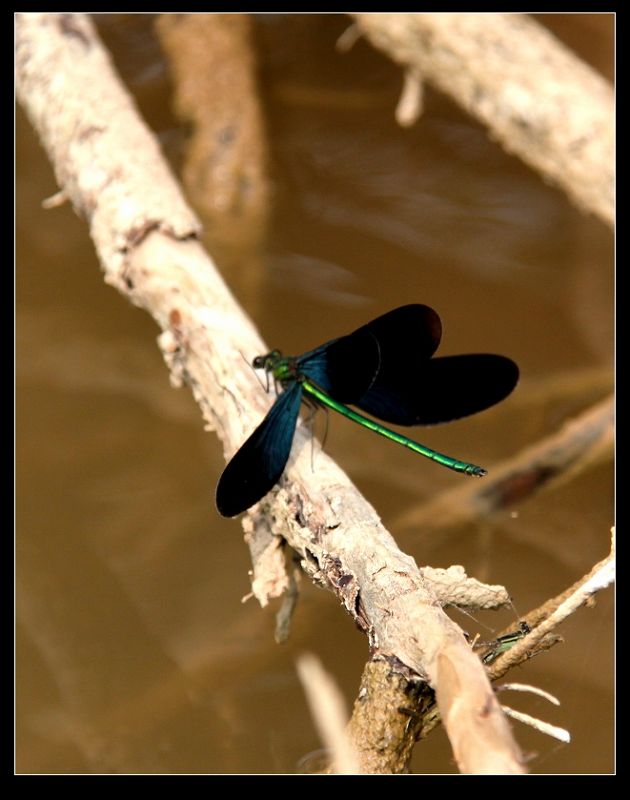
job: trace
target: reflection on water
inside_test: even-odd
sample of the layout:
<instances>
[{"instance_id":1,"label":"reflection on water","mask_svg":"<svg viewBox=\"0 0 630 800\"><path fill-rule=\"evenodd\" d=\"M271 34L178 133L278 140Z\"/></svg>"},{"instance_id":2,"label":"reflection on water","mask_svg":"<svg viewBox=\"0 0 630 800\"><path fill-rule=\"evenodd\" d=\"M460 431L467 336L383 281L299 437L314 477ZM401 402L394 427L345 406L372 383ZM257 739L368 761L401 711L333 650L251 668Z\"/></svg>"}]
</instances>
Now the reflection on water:
<instances>
[{"instance_id":1,"label":"reflection on water","mask_svg":"<svg viewBox=\"0 0 630 800\"><path fill-rule=\"evenodd\" d=\"M18 287L17 770L24 772L295 772L305 755L320 748L295 671L294 658L305 649L316 651L352 701L367 653L366 643L328 593L306 584L289 645L275 646L273 611L240 601L249 592L248 557L237 522L220 519L214 509L214 484L224 464L220 446L203 428L190 394L172 390L155 344L156 325L103 285L85 226L66 208L42 212L40 201L55 192L55 180L22 114L18 118ZM261 83L273 160L273 223L265 250L257 255L255 281L237 250L221 263L228 280L272 346L300 353L406 301L434 305L445 323L441 353L488 351L508 354L521 365L522 385L504 405L470 420L417 432L421 442L489 466L559 427L563 420L606 394L611 360L612 246L608 230L570 207L563 196L489 142L482 129L438 95L428 92L425 116L414 129L399 131L392 119L402 80L396 68L362 42L342 57L333 44L347 24L341 14L260 19ZM507 585L520 614L573 582L607 551L612 512L612 468L605 463L495 519L446 531L399 531L399 545L423 564L464 564L469 575ZM565 645L527 665L519 677L559 695L564 705L552 710L527 697L518 707L572 730L573 744L563 748L519 727L515 732L537 773L611 770L611 593L564 626ZM326 448L347 469L387 523L461 478L332 417ZM148 16L107 15L100 24L143 111L177 159L182 137L168 111L168 84ZM440 730L417 748L414 767L418 772L455 772L447 741ZM589 57L605 61L612 46L609 25L603 52L600 18ZM481 622L497 629L511 620L486 614ZM458 620L470 632L475 622Z\"/></svg>"}]
</instances>

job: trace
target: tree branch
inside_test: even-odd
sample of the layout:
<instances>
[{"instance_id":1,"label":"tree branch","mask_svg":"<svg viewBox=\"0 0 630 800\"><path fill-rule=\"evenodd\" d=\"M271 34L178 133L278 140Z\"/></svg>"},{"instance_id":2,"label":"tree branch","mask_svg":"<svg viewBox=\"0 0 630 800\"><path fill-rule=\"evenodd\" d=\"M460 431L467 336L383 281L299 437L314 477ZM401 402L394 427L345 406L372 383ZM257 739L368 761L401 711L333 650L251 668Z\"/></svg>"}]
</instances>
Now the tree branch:
<instances>
[{"instance_id":1,"label":"tree branch","mask_svg":"<svg viewBox=\"0 0 630 800\"><path fill-rule=\"evenodd\" d=\"M370 42L408 71L412 71L451 97L469 113L487 126L492 137L539 172L544 178L561 187L578 206L595 214L608 224L614 224L614 103L611 85L537 23L521 13L396 13L355 13L351 15Z\"/></svg>"},{"instance_id":2,"label":"tree branch","mask_svg":"<svg viewBox=\"0 0 630 800\"><path fill-rule=\"evenodd\" d=\"M199 229L159 151L154 139L136 114L133 102L120 84L90 22L85 16L29 13L16 15L17 73L18 96L43 141L63 191L87 222L108 282L137 305L149 311L164 331L159 340L175 383L188 382L207 422L223 441L227 456L232 453L270 406L251 371L243 363L239 353L259 353L267 350L250 321L246 318L196 238ZM308 437L299 425L288 469L279 487L245 515L244 523L254 558L261 531L269 536L261 552L276 552L275 563L279 566L281 536L300 554L305 571L332 589L367 637L373 652L400 664L400 670L428 682L434 688L459 769L479 773L523 773L522 758L479 659L471 651L460 629L444 614L429 581L411 557L401 552L371 507L329 457L317 454L317 472L312 472Z\"/></svg>"},{"instance_id":3,"label":"tree branch","mask_svg":"<svg viewBox=\"0 0 630 800\"><path fill-rule=\"evenodd\" d=\"M553 645L558 638L554 633L556 627L577 610L588 602L595 593L609 586L615 580L615 545L613 528L610 554L592 567L590 571L559 595L549 600L540 607L528 613L525 617L531 629L528 635L516 643L491 665L489 673L493 680L503 676L511 667L523 662L541 650L547 648L545 641Z\"/></svg>"},{"instance_id":4,"label":"tree branch","mask_svg":"<svg viewBox=\"0 0 630 800\"><path fill-rule=\"evenodd\" d=\"M269 208L269 188L267 176L268 153L259 96L256 90L256 69L250 16L246 14L162 14L156 22L155 29L169 62L174 84L174 110L191 129L182 170L182 180L193 205L210 225L214 247L228 238L232 249L238 244L242 252L246 243L250 252L257 252L266 227Z\"/></svg>"}]
</instances>

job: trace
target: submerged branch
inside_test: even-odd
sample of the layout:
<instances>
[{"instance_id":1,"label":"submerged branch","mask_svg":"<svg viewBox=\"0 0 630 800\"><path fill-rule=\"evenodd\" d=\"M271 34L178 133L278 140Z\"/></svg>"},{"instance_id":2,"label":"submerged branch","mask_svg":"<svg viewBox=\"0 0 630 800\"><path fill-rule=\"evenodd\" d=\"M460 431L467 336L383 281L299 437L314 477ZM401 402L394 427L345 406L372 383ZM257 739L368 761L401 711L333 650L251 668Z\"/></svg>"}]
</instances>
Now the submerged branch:
<instances>
[{"instance_id":1,"label":"submerged branch","mask_svg":"<svg viewBox=\"0 0 630 800\"><path fill-rule=\"evenodd\" d=\"M179 118L191 128L182 169L182 179L193 205L208 223L214 247L229 238L231 250L236 245L250 257L258 250L266 229L270 195L267 174L268 152L263 116L256 84L256 69L251 20L248 14L195 13L191 14L161 14L156 23L156 32L169 61L174 87L174 108Z\"/></svg>"},{"instance_id":2,"label":"submerged branch","mask_svg":"<svg viewBox=\"0 0 630 800\"><path fill-rule=\"evenodd\" d=\"M614 437L614 398L610 396L567 423L560 431L527 448L513 457L492 467L482 485L470 483L446 492L397 520L394 527L422 527L426 525L443 527L459 524L509 506L552 484L568 479L592 464L611 457Z\"/></svg>"}]
</instances>

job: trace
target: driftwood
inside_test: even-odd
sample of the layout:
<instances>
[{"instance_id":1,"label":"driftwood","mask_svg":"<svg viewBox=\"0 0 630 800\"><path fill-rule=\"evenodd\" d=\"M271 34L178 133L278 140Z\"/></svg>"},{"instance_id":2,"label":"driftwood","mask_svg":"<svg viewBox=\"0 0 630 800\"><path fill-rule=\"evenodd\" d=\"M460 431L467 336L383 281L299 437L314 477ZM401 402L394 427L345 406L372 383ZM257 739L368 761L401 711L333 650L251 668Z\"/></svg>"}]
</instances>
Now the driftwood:
<instances>
[{"instance_id":1,"label":"driftwood","mask_svg":"<svg viewBox=\"0 0 630 800\"><path fill-rule=\"evenodd\" d=\"M159 340L175 381L189 383L210 427L216 430L231 455L270 403L238 353L258 353L267 350L198 242L198 223L185 204L151 134L138 119L132 100L121 86L89 20L82 15L20 14L17 18L17 77L19 97L48 152L63 193L88 223L108 283L152 314L164 332ZM465 772L522 773L522 759L479 659L472 653L459 628L443 613L429 582L411 558L400 551L371 508L334 463L321 453L313 475L304 431L298 430L289 469L279 488L244 517L258 578L261 559L274 565L255 589L260 599L287 586L280 544L282 536L300 554L305 571L332 589L368 638L374 653L400 663L402 670L430 683L435 690L459 768Z\"/></svg>"},{"instance_id":2,"label":"driftwood","mask_svg":"<svg viewBox=\"0 0 630 800\"><path fill-rule=\"evenodd\" d=\"M89 20L80 14L18 14L17 19L17 92L52 161L62 193L87 221L107 281L136 304L150 312L163 330L159 341L175 385L189 384L208 424L222 438L227 456L233 453L270 405L239 353L260 353L268 350L238 306L198 241L199 225L163 161L155 140L139 119L133 103L116 76ZM371 508L335 464L321 452L317 454L317 471L313 473L306 433L298 426L290 463L279 487L242 518L253 561L252 591L262 605L290 587L282 544L288 541L305 572L334 592L369 641L373 658L366 671L386 671L386 680L398 682L398 693L409 697L410 689L425 681L449 736L458 768L465 772L523 773L523 761L478 657L472 652L461 631L441 610L445 603L475 605L484 595L497 605L505 601L504 589L479 585L460 572L450 575L448 586L439 572L419 568L413 559L400 551ZM404 771L418 727L416 720L418 695L409 702L382 711L400 727L398 752L373 759L379 743L367 741L356 711L350 730L363 772Z\"/></svg>"},{"instance_id":3,"label":"driftwood","mask_svg":"<svg viewBox=\"0 0 630 800\"><path fill-rule=\"evenodd\" d=\"M509 13L396 13L356 13L352 15L361 32L377 47L402 66L407 76L402 100L398 112L405 124L410 124L420 111L420 104L412 100L414 92L419 93L423 79L450 96L468 112L487 126L491 135L509 152L518 156L564 190L577 205L612 225L614 213L614 105L612 88L607 81L577 57L548 31L526 15Z\"/></svg>"},{"instance_id":4,"label":"driftwood","mask_svg":"<svg viewBox=\"0 0 630 800\"><path fill-rule=\"evenodd\" d=\"M613 528L610 553L577 581L558 595L545 601L542 605L529 611L520 619L528 625L529 632L497 658L488 664L488 676L494 681L500 679L511 669L562 642L564 638L556 632L559 625L579 608L589 603L596 592L609 586L615 580L615 545ZM387 763L392 763L403 754L405 745L409 748L416 739L426 737L440 722L440 715L431 692L421 688L416 689L416 697L408 684L396 680L389 670L383 670L382 666L379 671L361 686L379 686L380 697L375 699L373 706L383 702L393 703L403 708L408 707L409 718L408 725L393 738L374 722L380 720L371 708L369 719L365 719L360 710L361 694L355 705L354 724L362 726L361 735L356 736L357 741L371 743L370 751L366 755L376 772L385 752ZM497 634L497 639L515 630L513 625ZM492 644L477 650L481 658L492 648ZM396 747L393 753L387 752L383 742ZM373 662L366 667L366 672L377 667ZM535 727L544 732L544 723ZM517 719L519 714L511 714Z\"/></svg>"}]
</instances>

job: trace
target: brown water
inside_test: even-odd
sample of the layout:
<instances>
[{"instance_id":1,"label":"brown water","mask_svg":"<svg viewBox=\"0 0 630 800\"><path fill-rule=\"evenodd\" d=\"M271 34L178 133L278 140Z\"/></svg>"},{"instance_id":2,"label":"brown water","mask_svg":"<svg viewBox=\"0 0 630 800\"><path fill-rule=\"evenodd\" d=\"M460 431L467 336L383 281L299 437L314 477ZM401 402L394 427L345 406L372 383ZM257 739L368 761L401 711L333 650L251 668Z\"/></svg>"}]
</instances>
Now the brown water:
<instances>
[{"instance_id":1,"label":"brown water","mask_svg":"<svg viewBox=\"0 0 630 800\"><path fill-rule=\"evenodd\" d=\"M289 645L273 644L274 611L240 601L249 590L249 559L238 522L220 519L213 506L214 485L223 465L221 446L206 432L188 391L173 391L154 340L159 331L151 320L103 284L85 224L67 207L43 212L40 202L58 187L27 120L17 113L17 771L38 773L238 773L299 771L301 759L320 747L293 664L298 652L317 652L352 703L367 654L367 644L330 594L305 584ZM418 434L423 443L488 466L536 440L604 394L612 359L612 236L603 225L571 208L564 196L490 142L484 131L443 97L428 91L425 115L414 129L402 131L392 121L401 81L399 71L361 41L348 55L336 55L333 43L348 23L343 16L264 17L258 24L262 92L273 162L273 223L267 243L253 257L226 250L219 266L270 344L298 353L405 302L425 302L437 308L444 322L443 353L499 351L516 359L523 377L515 395L491 413ZM420 562L443 567L457 562L479 579L506 585L521 613L564 589L607 553L613 512L612 466L608 463L590 469L564 486L542 493L494 520L456 529L416 532L396 527L396 519L439 491L463 480L339 419L331 419L326 449L344 466L406 549ZM613 769L612 600L610 589L563 627L566 643L509 676L555 693L563 704L558 708L524 695L506 697L506 703L570 729L574 741L566 747L514 723L515 733L536 773L607 772ZM171 158L178 159L183 134L168 112L169 80L148 16L107 15L99 23L123 75ZM603 74L612 76L612 15L554 15L544 21ZM442 730L415 748L415 772L456 772ZM583 391L535 403L531 389L560 375L586 376ZM477 621L456 617L466 630L486 637L515 617L485 614Z\"/></svg>"}]
</instances>

